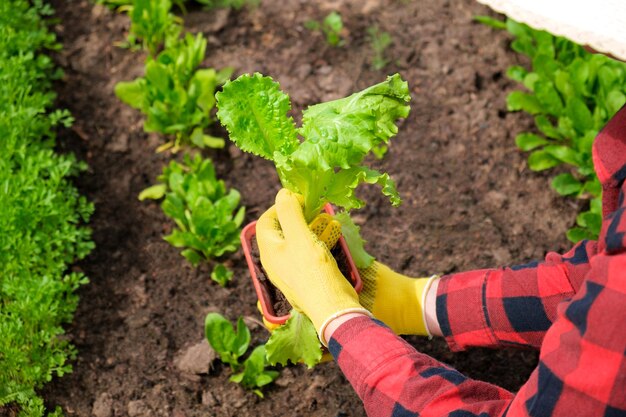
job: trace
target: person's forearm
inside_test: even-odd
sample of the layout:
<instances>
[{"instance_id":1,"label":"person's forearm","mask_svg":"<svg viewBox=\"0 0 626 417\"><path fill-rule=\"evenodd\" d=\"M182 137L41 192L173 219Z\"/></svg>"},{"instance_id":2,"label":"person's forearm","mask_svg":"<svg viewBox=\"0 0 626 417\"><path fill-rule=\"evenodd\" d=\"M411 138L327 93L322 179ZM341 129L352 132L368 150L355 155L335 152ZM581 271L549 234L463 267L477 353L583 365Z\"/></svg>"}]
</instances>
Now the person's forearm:
<instances>
[{"instance_id":1,"label":"person's forearm","mask_svg":"<svg viewBox=\"0 0 626 417\"><path fill-rule=\"evenodd\" d=\"M436 415L441 416L462 415L500 416L505 411L513 396L510 392L490 384L469 379L455 370L416 350L380 322L364 316L347 318L347 314L329 339L329 349L344 374L363 402L368 416L380 417L394 415Z\"/></svg>"},{"instance_id":2,"label":"person's forearm","mask_svg":"<svg viewBox=\"0 0 626 417\"><path fill-rule=\"evenodd\" d=\"M457 351L471 346L492 347L507 346L539 348L548 329L556 317L558 304L573 296L578 290L585 275L589 269L589 261L597 251L597 243L585 240L564 255L549 252L544 261L506 268L477 270L457 273L444 276L438 280L437 297L435 304L436 320L441 333L446 339L451 349ZM425 311L432 313L432 299L431 304ZM432 332L436 334L434 326Z\"/></svg>"}]
</instances>

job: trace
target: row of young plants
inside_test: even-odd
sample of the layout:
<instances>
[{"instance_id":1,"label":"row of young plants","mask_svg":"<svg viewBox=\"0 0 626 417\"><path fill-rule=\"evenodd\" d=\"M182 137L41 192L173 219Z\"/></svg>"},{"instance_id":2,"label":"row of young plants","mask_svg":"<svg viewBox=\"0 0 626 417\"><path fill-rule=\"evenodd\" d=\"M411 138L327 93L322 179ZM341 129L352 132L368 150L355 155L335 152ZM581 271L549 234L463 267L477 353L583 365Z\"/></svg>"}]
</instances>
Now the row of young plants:
<instances>
[{"instance_id":1,"label":"row of young plants","mask_svg":"<svg viewBox=\"0 0 626 417\"><path fill-rule=\"evenodd\" d=\"M506 70L508 77L522 84L526 91L513 91L507 98L508 111L525 111L535 118L536 131L517 134L515 141L520 150L531 152L528 158L528 165L531 170L541 171L564 165L568 167L568 171L555 176L551 183L553 189L560 194L588 201L587 208L576 217L576 226L567 231L567 236L573 243L585 239L596 239L601 229L601 187L594 170L591 151L593 141L599 131L626 102L626 64L599 54L590 53L580 46L564 38L555 36L509 19L502 21L481 15L478 20L494 28L506 30L515 38L510 45L514 51L527 57L530 64L529 68L515 65Z\"/></svg>"},{"instance_id":2,"label":"row of young plants","mask_svg":"<svg viewBox=\"0 0 626 417\"><path fill-rule=\"evenodd\" d=\"M226 288L234 274L219 260L239 249L241 227L246 209L240 205L240 193L234 189L227 189L223 180L217 178L214 166L210 158L203 155L202 150L224 148L225 140L209 135L208 129L215 121L215 91L232 75L232 69L228 68L217 71L212 68L202 68L207 42L202 33L194 35L183 33L183 18L175 15L172 9L175 5L169 0L125 0L119 11L127 13L131 22L129 34L124 45L136 50L139 44L147 55L143 76L131 81L117 83L115 89L116 95L125 103L139 110L145 115L144 131L160 133L166 142L157 148L157 152L168 152L172 157L155 184L140 193L139 200L159 200L164 214L173 220L177 226L164 239L175 247L182 249L181 253L195 268L201 261L213 265L211 279ZM233 374L230 379L262 397L261 387L270 383L278 376L278 371L268 370L264 345L256 346L246 358L250 342L250 332L240 316L235 331L227 319L215 312L206 316L205 333L208 341L224 363L228 364ZM205 6L240 7L250 2L202 2ZM185 154L178 160L174 158L180 150ZM184 2L175 3L184 12Z\"/></svg>"},{"instance_id":3,"label":"row of young plants","mask_svg":"<svg viewBox=\"0 0 626 417\"><path fill-rule=\"evenodd\" d=\"M48 31L47 21L54 11L41 0L3 0L0 4L0 306L0 415L41 416L45 413L44 403L38 392L50 379L72 371L68 361L74 358L76 350L63 336L63 325L71 321L78 302L77 288L88 280L81 272L68 272L68 266L87 255L93 248L89 229L85 226L94 208L73 186L71 180L87 167L71 156L54 153L56 128L60 125L67 127L74 121L67 110L53 110L55 96L51 88L52 81L63 76L46 53L60 48L53 34ZM58 407L51 415L61 415Z\"/></svg>"},{"instance_id":4,"label":"row of young plants","mask_svg":"<svg viewBox=\"0 0 626 417\"><path fill-rule=\"evenodd\" d=\"M364 203L355 196L354 191L360 183L379 184L394 206L400 202L395 186L388 174L375 171L362 164L369 153L384 156L388 140L397 132L396 119L408 116L409 87L398 75L347 98L311 106L304 113L300 129L287 114L291 110L289 98L272 79L258 74L241 76L236 81L225 81L233 71L200 68L207 43L202 34L183 34L182 19L172 13L173 4L168 0L137 0L119 9L128 13L131 21L128 45L142 45L147 56L144 76L132 81L118 83L115 90L121 100L145 114L145 132L158 132L169 140L156 151L169 152L173 156L183 148L187 153L180 162L173 160L165 167L156 184L144 190L138 198L160 200L164 212L178 227L164 239L182 250L182 255L195 266L201 261L215 264L211 278L225 287L233 274L216 260L239 249L239 236L245 213L236 190L228 190L216 176L211 159L203 156L201 150L224 147L224 140L207 135L207 127L216 120L212 109L217 102L217 117L227 129L234 144L243 150L273 161L283 186L300 193L305 197L306 219L311 222L328 202L344 210L335 217L341 223L358 266L367 267L373 260L365 251L357 229L347 213L350 209L362 207ZM322 349L313 326L307 317L292 309L284 324L270 326L273 330L266 345L256 346L248 356L250 334L240 317L235 329L222 315L212 313L205 318L205 332L209 343L234 373L230 379L262 396L261 388L279 376L267 366L303 362L311 368L322 359ZM157 30L144 29L148 22L166 22ZM222 92L215 94L223 84Z\"/></svg>"}]
</instances>

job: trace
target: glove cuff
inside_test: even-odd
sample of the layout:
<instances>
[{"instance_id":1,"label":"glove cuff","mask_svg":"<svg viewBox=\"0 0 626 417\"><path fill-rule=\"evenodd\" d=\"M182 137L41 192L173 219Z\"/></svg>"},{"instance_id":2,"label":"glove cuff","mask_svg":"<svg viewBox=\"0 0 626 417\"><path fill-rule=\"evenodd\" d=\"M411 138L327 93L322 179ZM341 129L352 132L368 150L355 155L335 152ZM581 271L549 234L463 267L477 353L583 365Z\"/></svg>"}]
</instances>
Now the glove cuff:
<instances>
[{"instance_id":1,"label":"glove cuff","mask_svg":"<svg viewBox=\"0 0 626 417\"><path fill-rule=\"evenodd\" d=\"M359 307L350 308L344 309L334 313L323 321L321 325L318 330L318 337L321 343L326 347L328 347L327 341L324 338L324 333L331 321L346 314L354 313L358 313L366 315L371 318L375 318L374 317L371 312L364 308Z\"/></svg>"},{"instance_id":2,"label":"glove cuff","mask_svg":"<svg viewBox=\"0 0 626 417\"><path fill-rule=\"evenodd\" d=\"M428 336L429 340L433 338L433 335L428 327L428 323L426 315L426 298L431 286L434 281L440 277L439 275L432 275L428 280L424 286L421 295L422 317L427 337Z\"/></svg>"}]
</instances>

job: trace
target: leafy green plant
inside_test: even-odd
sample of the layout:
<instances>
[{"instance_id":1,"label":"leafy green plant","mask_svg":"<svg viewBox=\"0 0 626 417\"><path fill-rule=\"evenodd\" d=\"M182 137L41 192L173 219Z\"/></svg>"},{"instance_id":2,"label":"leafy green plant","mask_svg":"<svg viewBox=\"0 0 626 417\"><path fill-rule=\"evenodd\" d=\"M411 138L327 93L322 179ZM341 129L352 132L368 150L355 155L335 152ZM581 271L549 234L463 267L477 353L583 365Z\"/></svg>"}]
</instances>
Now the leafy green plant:
<instances>
[{"instance_id":1,"label":"leafy green plant","mask_svg":"<svg viewBox=\"0 0 626 417\"><path fill-rule=\"evenodd\" d=\"M364 165L364 159L375 147L386 144L397 132L396 120L408 115L410 97L407 84L396 74L384 81L346 98L310 106L303 113L301 127L297 128L292 118L286 115L291 109L289 98L272 79L258 74L243 75L236 80L225 84L222 92L216 94L219 120L229 132L231 140L241 149L274 162L283 186L304 196L304 213L308 222L312 221L329 202L347 211L362 207L365 203L356 197L355 190L361 183L378 184L394 206L401 202L394 183L388 174L376 171ZM292 317L281 331L274 331L267 346L267 353L271 363L286 363L287 358L295 363L301 359L310 367L319 360L319 343L312 325L307 318L292 311ZM364 251L362 245L350 247L351 251Z\"/></svg>"},{"instance_id":2,"label":"leafy green plant","mask_svg":"<svg viewBox=\"0 0 626 417\"><path fill-rule=\"evenodd\" d=\"M209 313L205 319L205 336L212 347L220 357L221 361L229 365L233 371L237 371L240 367L239 358L247 352L251 337L250 332L244 322L242 317L238 318L236 329L234 329L230 322L221 315L217 313Z\"/></svg>"},{"instance_id":3,"label":"leafy green plant","mask_svg":"<svg viewBox=\"0 0 626 417\"><path fill-rule=\"evenodd\" d=\"M40 1L5 0L0 2L0 155L0 278L0 410L16 409L20 416L42 416L47 412L39 392L54 377L60 377L72 371L69 361L75 358L76 350L64 335L63 325L71 321L78 302L77 288L86 283L88 279L81 273L68 271L69 265L87 255L94 247L89 229L83 226L93 212L93 205L80 195L71 180L86 169L86 164L78 162L72 154L60 155L54 152L56 126L72 124L72 117L67 110L52 110L55 99L51 86L62 74L42 51L60 49L54 34L49 31L45 22L53 13L52 7ZM58 408L48 415L62 415Z\"/></svg>"},{"instance_id":4,"label":"leafy green plant","mask_svg":"<svg viewBox=\"0 0 626 417\"><path fill-rule=\"evenodd\" d=\"M522 151L529 151L528 166L535 171L542 171L564 164L574 168L572 172L562 173L554 178L551 185L559 194L590 200L589 209L579 214L576 220L577 226L568 231L567 236L572 241L597 238L601 225L601 187L594 170L591 152L593 140L599 131L626 101L626 65L602 55L591 54L582 47L566 39L554 36L544 31L539 31L509 19L504 22L488 17L479 17L479 21L500 29L506 28L515 38L511 45L513 50L529 57L532 66L530 70L520 66L511 66L506 73L510 78L523 84L527 91L513 91L507 98L507 106L510 111L524 111L534 116L537 132L520 133L516 138L516 144Z\"/></svg>"},{"instance_id":5,"label":"leafy green plant","mask_svg":"<svg viewBox=\"0 0 626 417\"><path fill-rule=\"evenodd\" d=\"M247 352L251 338L249 330L240 316L235 330L228 320L218 313L209 313L205 319L205 335L209 343L220 357L221 361L228 364L234 374L230 377L230 381L241 384L244 388L252 390L263 399L263 392L259 389L271 383L279 376L279 372L266 369L267 363L266 358L265 345L258 345L243 363L238 360Z\"/></svg>"},{"instance_id":6,"label":"leafy green plant","mask_svg":"<svg viewBox=\"0 0 626 417\"><path fill-rule=\"evenodd\" d=\"M245 207L239 207L240 195L236 189L227 190L223 181L216 178L215 170L210 159L204 159L197 153L194 158L185 155L183 164L173 161L163 169L163 174L157 178L160 183L145 189L139 196L139 200L164 198L161 206L164 213L175 221L178 228L163 238L175 247L184 249L181 253L194 267L202 260L209 261L237 250L240 244L239 235L245 212ZM218 264L211 275L223 287L233 275L223 265Z\"/></svg>"},{"instance_id":7,"label":"leafy green plant","mask_svg":"<svg viewBox=\"0 0 626 417\"><path fill-rule=\"evenodd\" d=\"M324 35L327 43L331 46L340 46L344 43L341 34L343 27L343 22L340 14L334 11L333 11L324 18L322 22L319 22L315 20L310 20L305 23L306 28L313 31L321 31Z\"/></svg>"},{"instance_id":8,"label":"leafy green plant","mask_svg":"<svg viewBox=\"0 0 626 417\"><path fill-rule=\"evenodd\" d=\"M227 267L222 264L217 264L214 268L211 274L211 279L216 282L222 286L226 286L228 282L232 279L233 271L229 270Z\"/></svg>"},{"instance_id":9,"label":"leafy green plant","mask_svg":"<svg viewBox=\"0 0 626 417\"><path fill-rule=\"evenodd\" d=\"M128 14L130 18L131 22L130 30L127 39L127 46L136 49L140 41L143 48L152 56L156 56L163 46L176 42L182 30L182 20L176 16L171 12L172 4L171 0L134 0L129 4L123 0L115 0L115 3L121 3L119 10Z\"/></svg>"},{"instance_id":10,"label":"leafy green plant","mask_svg":"<svg viewBox=\"0 0 626 417\"><path fill-rule=\"evenodd\" d=\"M142 111L147 117L144 127L145 132L158 132L168 135L174 135L174 139L161 146L159 150L171 149L176 152L182 145L194 145L200 147L220 148L224 146L223 139L208 135L204 130L214 121L210 113L215 103L214 90L231 76L232 69L228 68L218 72L213 69L198 69L204 58L206 49L206 39L200 34L194 37L188 33L184 39L168 47L155 58L149 58L146 64L145 76L130 82L121 82L116 85L115 92L120 99L129 105Z\"/></svg>"},{"instance_id":11,"label":"leafy green plant","mask_svg":"<svg viewBox=\"0 0 626 417\"><path fill-rule=\"evenodd\" d=\"M376 26L370 26L367 31L373 52L372 63L372 67L376 70L380 70L387 66L389 60L386 56L386 51L393 41L391 36L388 32L382 31Z\"/></svg>"},{"instance_id":12,"label":"leafy green plant","mask_svg":"<svg viewBox=\"0 0 626 417\"><path fill-rule=\"evenodd\" d=\"M269 384L279 377L279 371L267 370L266 349L265 345L260 345L255 348L247 359L243 362L243 371L230 377L230 381L239 383L245 388L250 389L262 399L264 396L260 388Z\"/></svg>"}]
</instances>

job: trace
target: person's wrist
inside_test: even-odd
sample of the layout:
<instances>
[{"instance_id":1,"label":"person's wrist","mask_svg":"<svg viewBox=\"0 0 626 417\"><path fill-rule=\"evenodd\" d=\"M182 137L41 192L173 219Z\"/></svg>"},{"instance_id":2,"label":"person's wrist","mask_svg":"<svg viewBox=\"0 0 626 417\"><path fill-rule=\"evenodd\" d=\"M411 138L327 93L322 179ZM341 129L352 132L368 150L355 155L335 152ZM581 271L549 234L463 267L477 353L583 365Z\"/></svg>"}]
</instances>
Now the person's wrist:
<instances>
[{"instance_id":1,"label":"person's wrist","mask_svg":"<svg viewBox=\"0 0 626 417\"><path fill-rule=\"evenodd\" d=\"M436 305L437 294L438 286L440 278L438 277L432 280L431 285L427 288L427 292L425 296L424 306L423 304L425 323L428 331L431 336L442 336L442 332L437 318Z\"/></svg>"},{"instance_id":2,"label":"person's wrist","mask_svg":"<svg viewBox=\"0 0 626 417\"><path fill-rule=\"evenodd\" d=\"M344 324L349 321L356 318L367 317L371 316L363 312L352 312L341 315L330 320L326 326L323 330L323 335L321 335L326 343L329 341L337 329Z\"/></svg>"}]
</instances>

